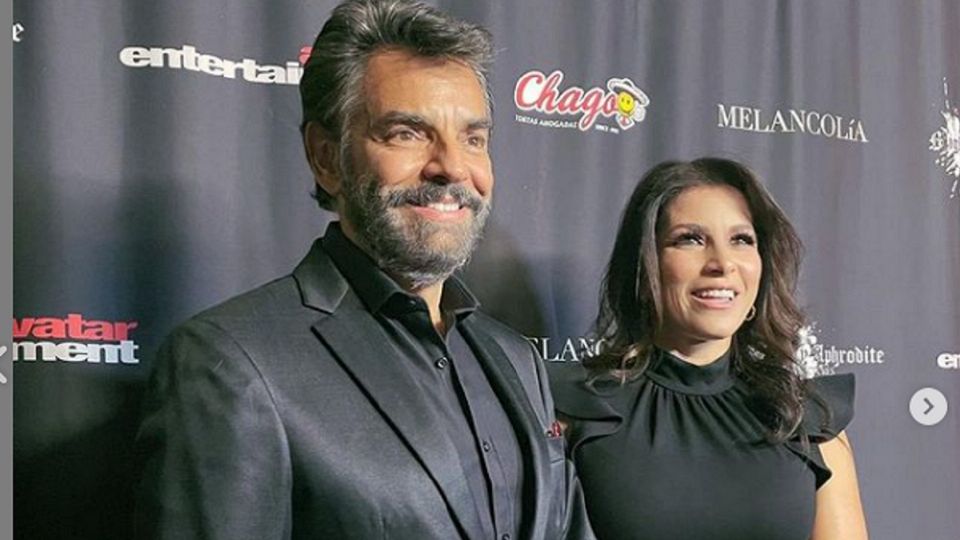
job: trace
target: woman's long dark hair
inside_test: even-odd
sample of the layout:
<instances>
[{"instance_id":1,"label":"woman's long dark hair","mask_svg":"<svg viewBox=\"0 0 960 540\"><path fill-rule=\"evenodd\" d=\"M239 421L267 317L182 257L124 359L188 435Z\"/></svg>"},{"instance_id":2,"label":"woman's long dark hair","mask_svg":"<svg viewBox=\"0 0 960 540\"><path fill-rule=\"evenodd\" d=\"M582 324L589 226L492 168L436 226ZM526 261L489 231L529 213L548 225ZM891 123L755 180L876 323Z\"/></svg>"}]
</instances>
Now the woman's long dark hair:
<instances>
[{"instance_id":1,"label":"woman's long dark hair","mask_svg":"<svg viewBox=\"0 0 960 540\"><path fill-rule=\"evenodd\" d=\"M798 344L798 331L804 323L804 315L793 298L803 249L798 236L784 213L748 168L734 161L717 158L702 158L691 162L666 162L656 165L640 180L625 209L600 291L600 308L594 330L602 344L600 354L584 360L584 365L596 374L614 373L625 379L637 378L647 368L655 334L663 321L658 248L658 237L666 223L668 205L683 191L694 186L723 185L732 187L743 195L749 207L757 237L762 270L755 317L743 324L734 335L731 359L738 375L749 387L754 411L769 428L768 439L773 442L783 441L792 436L802 422L804 383L795 368L794 352Z\"/></svg>"}]
</instances>

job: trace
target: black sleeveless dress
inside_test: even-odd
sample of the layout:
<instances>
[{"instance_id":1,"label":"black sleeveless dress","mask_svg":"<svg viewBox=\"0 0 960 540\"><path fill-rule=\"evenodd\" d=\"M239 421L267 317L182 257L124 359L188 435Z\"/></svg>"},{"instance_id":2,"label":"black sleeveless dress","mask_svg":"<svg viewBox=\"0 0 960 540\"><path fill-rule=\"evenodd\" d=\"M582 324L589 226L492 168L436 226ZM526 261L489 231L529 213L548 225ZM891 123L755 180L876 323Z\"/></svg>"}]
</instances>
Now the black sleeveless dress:
<instances>
[{"instance_id":1,"label":"black sleeveless dress","mask_svg":"<svg viewBox=\"0 0 960 540\"><path fill-rule=\"evenodd\" d=\"M802 429L811 441L805 446L799 438L776 446L763 442L764 427L747 406L749 394L734 374L728 354L706 366L694 365L658 350L643 377L623 385L614 379L586 382L586 371L577 363L548 363L557 410L570 419L567 447L583 486L590 521L599 540L806 540L811 535L815 510L815 491L832 476L816 445L835 437L852 419L854 387L853 374L816 378L811 386L831 410L829 414L808 398Z\"/></svg>"}]
</instances>

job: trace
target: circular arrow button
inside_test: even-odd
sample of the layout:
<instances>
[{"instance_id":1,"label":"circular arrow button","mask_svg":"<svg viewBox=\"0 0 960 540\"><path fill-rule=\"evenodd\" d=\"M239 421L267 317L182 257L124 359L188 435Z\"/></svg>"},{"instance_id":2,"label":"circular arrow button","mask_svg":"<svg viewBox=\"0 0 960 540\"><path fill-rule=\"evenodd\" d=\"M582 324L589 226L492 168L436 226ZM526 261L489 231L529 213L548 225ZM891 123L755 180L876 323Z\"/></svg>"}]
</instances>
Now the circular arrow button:
<instances>
[{"instance_id":1,"label":"circular arrow button","mask_svg":"<svg viewBox=\"0 0 960 540\"><path fill-rule=\"evenodd\" d=\"M926 426L933 426L943 420L947 413L948 409L948 404L946 398L943 393L936 389L931 387L927 387L921 389L914 393L909 403L909 408L911 416L919 423Z\"/></svg>"}]
</instances>

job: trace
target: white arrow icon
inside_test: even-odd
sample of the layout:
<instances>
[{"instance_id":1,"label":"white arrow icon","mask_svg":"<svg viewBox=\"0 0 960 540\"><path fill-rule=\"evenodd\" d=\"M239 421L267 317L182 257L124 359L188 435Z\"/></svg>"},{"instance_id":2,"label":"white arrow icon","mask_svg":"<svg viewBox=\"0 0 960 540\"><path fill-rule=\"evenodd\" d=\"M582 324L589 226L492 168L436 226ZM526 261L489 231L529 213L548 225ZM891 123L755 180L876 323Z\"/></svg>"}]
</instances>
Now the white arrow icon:
<instances>
[{"instance_id":1,"label":"white arrow icon","mask_svg":"<svg viewBox=\"0 0 960 540\"><path fill-rule=\"evenodd\" d=\"M948 411L948 403L944 394L935 388L928 387L921 389L914 393L909 404L909 411L914 420L922 425L929 426L935 425L944 419Z\"/></svg>"}]
</instances>

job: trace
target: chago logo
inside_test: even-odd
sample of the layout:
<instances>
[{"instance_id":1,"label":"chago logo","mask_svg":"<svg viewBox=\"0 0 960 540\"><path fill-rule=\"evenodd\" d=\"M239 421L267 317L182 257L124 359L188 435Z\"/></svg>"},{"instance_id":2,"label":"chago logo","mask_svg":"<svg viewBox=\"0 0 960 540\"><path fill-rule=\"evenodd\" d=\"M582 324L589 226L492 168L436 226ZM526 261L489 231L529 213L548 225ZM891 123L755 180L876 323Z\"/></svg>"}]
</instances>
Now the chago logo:
<instances>
[{"instance_id":1,"label":"chago logo","mask_svg":"<svg viewBox=\"0 0 960 540\"><path fill-rule=\"evenodd\" d=\"M931 135L929 141L929 149L936 153L934 162L945 170L948 176L953 176L950 198L956 198L960 193L958 186L960 182L960 110L956 107L951 106L946 78L943 82L944 100L944 109L940 111L945 124Z\"/></svg>"},{"instance_id":2,"label":"chago logo","mask_svg":"<svg viewBox=\"0 0 960 540\"><path fill-rule=\"evenodd\" d=\"M538 70L530 70L519 77L515 86L514 99L516 108L521 111L534 112L558 118L539 118L518 114L514 117L518 122L543 127L577 129L581 131L593 130L615 133L631 128L644 120L650 101L646 93L629 78L609 78L604 87L595 86L586 90L576 85L561 89L564 76L562 70L556 70L548 75ZM612 125L597 123L602 118L613 119Z\"/></svg>"},{"instance_id":3,"label":"chago logo","mask_svg":"<svg viewBox=\"0 0 960 540\"><path fill-rule=\"evenodd\" d=\"M835 374L839 366L848 365L885 364L885 351L868 345L845 348L823 345L820 341L816 321L801 328L798 332L798 346L795 352L795 365L800 375L805 378L811 378L819 376Z\"/></svg>"}]
</instances>

